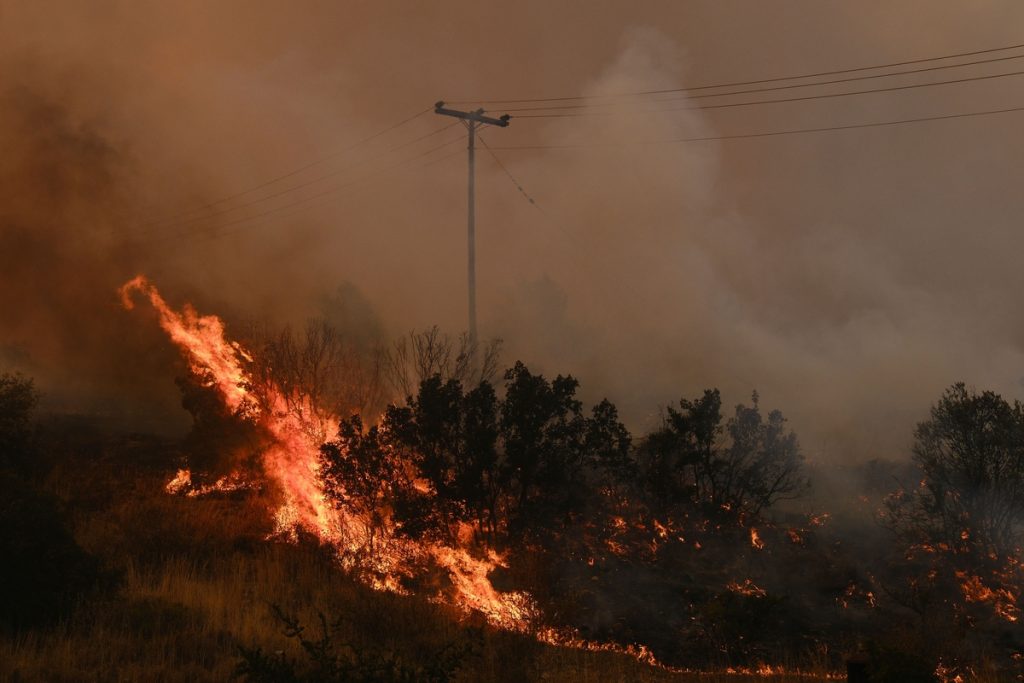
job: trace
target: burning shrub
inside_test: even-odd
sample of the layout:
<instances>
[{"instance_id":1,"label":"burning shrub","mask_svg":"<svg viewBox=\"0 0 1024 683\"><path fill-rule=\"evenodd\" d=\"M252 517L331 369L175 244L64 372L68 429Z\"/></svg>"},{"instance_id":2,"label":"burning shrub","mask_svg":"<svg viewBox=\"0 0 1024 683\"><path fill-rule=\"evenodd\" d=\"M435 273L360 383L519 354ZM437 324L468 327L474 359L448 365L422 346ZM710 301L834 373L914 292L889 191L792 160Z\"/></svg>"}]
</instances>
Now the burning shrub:
<instances>
[{"instance_id":1,"label":"burning shrub","mask_svg":"<svg viewBox=\"0 0 1024 683\"><path fill-rule=\"evenodd\" d=\"M355 415L340 423L337 438L321 446L321 476L325 484L325 492L334 505L346 505L367 523L367 536L371 542L386 527L388 512L397 508L399 498L410 488L400 463L388 449L385 437L376 425L366 430L359 415Z\"/></svg>"},{"instance_id":2,"label":"burning shrub","mask_svg":"<svg viewBox=\"0 0 1024 683\"><path fill-rule=\"evenodd\" d=\"M1020 623L1019 593L1024 577L1019 557L1024 521L1024 407L1018 401L1011 405L994 392L977 393L958 383L947 390L931 410L930 419L917 426L912 458L922 474L919 483L889 496L882 518L895 535L901 556L887 568L887 594L916 616L922 650L952 665L976 661L993 648L1013 656L1024 648L1024 632ZM1018 668L1012 657L998 656L1004 667Z\"/></svg>"},{"instance_id":3,"label":"burning shrub","mask_svg":"<svg viewBox=\"0 0 1024 683\"><path fill-rule=\"evenodd\" d=\"M191 429L183 443L196 485L210 484L241 469L251 469L262 443L257 426L247 416L248 404L232 409L226 406L208 373L193 373L177 380L182 396L182 405L191 415L193 420Z\"/></svg>"},{"instance_id":4,"label":"burning shrub","mask_svg":"<svg viewBox=\"0 0 1024 683\"><path fill-rule=\"evenodd\" d=\"M916 428L913 456L923 475L920 485L907 494L893 498L890 508L892 523L898 530L919 540L945 545L958 553L968 553L979 560L994 555L1000 556L1012 553L1020 546L1024 527L1024 407L1018 401L1011 405L994 392L973 393L961 383L949 388L931 411L931 418Z\"/></svg>"},{"instance_id":5,"label":"burning shrub","mask_svg":"<svg viewBox=\"0 0 1024 683\"><path fill-rule=\"evenodd\" d=\"M447 529L446 537L450 539L457 537L457 524L474 523L478 531L496 532L498 523L498 498L503 484L496 447L498 437L496 396L490 384L485 381L465 394L459 381L454 379L443 381L439 374L422 381L416 398L411 396L406 407L390 406L385 414L384 426L390 441L405 460L414 466L417 474L427 484L427 492L420 495L433 502L422 506L420 516L426 513L434 527ZM415 516L406 514L407 522L416 525Z\"/></svg>"},{"instance_id":6,"label":"burning shrub","mask_svg":"<svg viewBox=\"0 0 1024 683\"><path fill-rule=\"evenodd\" d=\"M362 337L349 327L344 331L326 318L310 318L299 333L288 326L274 333L260 326L252 330L248 346L257 352L250 357L252 394L265 408L282 409L301 415L313 427L328 426L333 416L350 414L355 411L365 415L377 415L385 397L383 376L384 354L374 339ZM321 442L329 436L321 432L317 437Z\"/></svg>"}]
</instances>

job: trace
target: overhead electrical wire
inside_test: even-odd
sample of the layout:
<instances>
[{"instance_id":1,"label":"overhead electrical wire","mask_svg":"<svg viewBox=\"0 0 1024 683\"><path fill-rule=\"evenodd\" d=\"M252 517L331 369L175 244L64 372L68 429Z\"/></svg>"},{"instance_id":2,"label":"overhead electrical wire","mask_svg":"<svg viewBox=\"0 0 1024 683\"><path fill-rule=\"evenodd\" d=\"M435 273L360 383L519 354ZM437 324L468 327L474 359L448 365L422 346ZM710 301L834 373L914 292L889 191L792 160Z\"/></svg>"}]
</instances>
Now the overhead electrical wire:
<instances>
[{"instance_id":1,"label":"overhead electrical wire","mask_svg":"<svg viewBox=\"0 0 1024 683\"><path fill-rule=\"evenodd\" d=\"M494 161L516 188L522 197L535 209L539 212L546 223L560 232L573 247L573 251L569 253L569 260L577 269L580 274L587 276L598 275L599 269L595 263L597 259L590 243L583 242L567 231L561 223L538 204L496 154L494 150L481 135L478 139ZM614 293L614 287L620 288L625 287L637 298L642 298L639 292L629 280L619 281L613 286L611 281L602 277L596 278L610 293ZM577 258L581 253L586 259Z\"/></svg>"},{"instance_id":2,"label":"overhead electrical wire","mask_svg":"<svg viewBox=\"0 0 1024 683\"><path fill-rule=\"evenodd\" d=\"M753 133L692 137L631 142L552 145L526 145L493 147L497 150L524 150L608 147L714 141L782 136L891 126L1003 114L1024 111L1024 106L1001 109L902 119L896 120L855 124L791 129Z\"/></svg>"},{"instance_id":3,"label":"overhead electrical wire","mask_svg":"<svg viewBox=\"0 0 1024 683\"><path fill-rule=\"evenodd\" d=\"M697 91L766 84L897 67L974 56L1024 48L1023 44L876 65L726 83L595 96L577 96L522 99L487 100L488 103L531 103L605 100L588 103L515 108L508 111L585 110L573 112L517 114L516 119L565 118L728 108L827 99L981 81L1024 75L1024 70L834 93L817 93L785 98L751 100L679 107L652 107L616 112L584 111L616 104L608 101L616 98L685 93L692 99L716 97L806 88L943 70L1024 58L1024 54L1010 55L953 64L942 64L893 72L860 75L808 83L792 83L728 92L689 94ZM404 148L443 132L458 123L449 124L350 165L240 204L217 209L227 203L296 176L307 170L337 158L416 120L433 110L429 107L401 120L343 149L274 177L247 189L173 216L139 225L155 229L135 233L130 240L161 232L164 239L178 239L196 231L192 230L168 232L168 228L211 222L230 214L298 191L337 176L349 170L370 164ZM788 129L748 133L612 143L489 146L481 140L487 150L525 198L536 204L492 150L527 150L614 147L760 138L882 127L1003 114L1024 111L1023 106L998 109L863 123ZM461 137L436 146L413 157L335 186L326 190L262 212L217 223L217 229L248 222L292 208L303 207L312 201L408 164L458 141ZM652 104L672 103L677 99L662 98L647 101ZM451 154L428 162L425 166L450 158Z\"/></svg>"},{"instance_id":4,"label":"overhead electrical wire","mask_svg":"<svg viewBox=\"0 0 1024 683\"><path fill-rule=\"evenodd\" d=\"M937 86L989 80L1000 78L1024 75L1024 70L1018 71L961 78L948 80L887 87L837 93L828 93L767 100L752 100L737 102L690 106L641 109L618 112L592 112L537 114L527 114L514 117L516 119L545 118L566 118L608 116L639 113L661 113L679 111L708 110L770 104L789 103L802 101L819 100L867 94L890 92Z\"/></svg>"},{"instance_id":5,"label":"overhead electrical wire","mask_svg":"<svg viewBox=\"0 0 1024 683\"><path fill-rule=\"evenodd\" d=\"M541 209L513 175L488 144L481 134L478 138L488 153L517 189L524 198L532 205L539 210Z\"/></svg>"},{"instance_id":6,"label":"overhead electrical wire","mask_svg":"<svg viewBox=\"0 0 1024 683\"><path fill-rule=\"evenodd\" d=\"M1024 58L1024 54L947 65L942 65L909 70L859 76L823 81L781 85L717 93L708 93L686 96L687 100L724 97L745 94L786 90L838 84L843 83L913 74L1013 60ZM531 107L503 108L503 112L527 112L553 110L599 108L621 105L616 102L600 102L589 104L554 105ZM648 100L653 103L676 102L679 98Z\"/></svg>"},{"instance_id":7,"label":"overhead electrical wire","mask_svg":"<svg viewBox=\"0 0 1024 683\"><path fill-rule=\"evenodd\" d=\"M450 104L511 104L535 102L547 102L624 97L632 97L648 95L691 92L712 89L743 86L836 75L903 66L963 57L968 57L1023 48L1024 43L984 49L916 59L865 66L765 78L759 79L684 87L604 94L510 99L474 99L450 100Z\"/></svg>"},{"instance_id":8,"label":"overhead electrical wire","mask_svg":"<svg viewBox=\"0 0 1024 683\"><path fill-rule=\"evenodd\" d=\"M224 197L176 214L157 219L153 219L135 223L140 227L148 227L152 225L172 222L194 213L207 210L265 188L278 182L295 176L309 169L328 162L403 126L432 111L433 107L420 111L350 145L310 162L248 188Z\"/></svg>"},{"instance_id":9,"label":"overhead electrical wire","mask_svg":"<svg viewBox=\"0 0 1024 683\"><path fill-rule=\"evenodd\" d=\"M134 236L143 236L164 230L168 228L213 220L242 209L247 208L308 187L337 176L351 169L351 167L344 167L321 175L315 178L260 197L251 201L222 209L216 212L161 225L149 231L136 232ZM455 126L459 122L454 122L435 129L428 133L385 150L373 157L359 162L354 166L365 165L416 143L439 134Z\"/></svg>"},{"instance_id":10,"label":"overhead electrical wire","mask_svg":"<svg viewBox=\"0 0 1024 683\"><path fill-rule=\"evenodd\" d=\"M366 175L358 177L315 194L302 198L290 203L268 209L264 211L213 225L213 230L201 236L209 237L232 233L237 231L224 231L223 228L241 224L258 219L277 214L288 209L306 205L320 198L334 194L349 187L362 183L410 164L434 152L463 140L461 136L424 151L414 156L376 170ZM194 237L200 234L194 227L192 230L181 231L171 234L161 235L147 243L181 239L183 237Z\"/></svg>"}]
</instances>

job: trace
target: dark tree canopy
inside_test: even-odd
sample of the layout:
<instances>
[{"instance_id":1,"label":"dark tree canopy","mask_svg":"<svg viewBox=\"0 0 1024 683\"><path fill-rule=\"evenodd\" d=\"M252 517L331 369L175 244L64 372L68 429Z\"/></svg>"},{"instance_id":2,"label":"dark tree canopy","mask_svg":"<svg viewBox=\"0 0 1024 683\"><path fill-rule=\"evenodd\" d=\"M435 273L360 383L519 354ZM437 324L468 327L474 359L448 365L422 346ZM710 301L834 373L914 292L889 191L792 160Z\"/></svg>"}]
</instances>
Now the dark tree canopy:
<instances>
[{"instance_id":1,"label":"dark tree canopy","mask_svg":"<svg viewBox=\"0 0 1024 683\"><path fill-rule=\"evenodd\" d=\"M578 384L574 378L558 376L551 382L519 363L506 373L503 397L485 380L466 392L460 380L436 374L421 381L417 393L402 406L388 406L380 426L366 430L358 416L342 422L336 439L322 447L324 477L337 500L360 498L366 513L382 507L392 509L403 533L417 536L427 533L456 534L460 523L469 523L477 532L492 538L501 531L519 535L563 523L589 504L590 494L602 486L625 482L635 473L630 436L610 401L601 401L588 417L575 394ZM403 470L401 463L411 464L411 471ZM412 486L413 479L427 486Z\"/></svg>"},{"instance_id":2,"label":"dark tree canopy","mask_svg":"<svg viewBox=\"0 0 1024 683\"><path fill-rule=\"evenodd\" d=\"M917 426L912 456L922 472L922 482L896 512L902 523L936 541L966 550L972 548L987 554L993 552L1003 554L1013 551L1021 542L1021 527L1024 522L1024 408L1018 401L1011 404L992 391L978 393L959 383L949 388L932 408L930 418Z\"/></svg>"},{"instance_id":3,"label":"dark tree canopy","mask_svg":"<svg viewBox=\"0 0 1024 683\"><path fill-rule=\"evenodd\" d=\"M681 399L678 410L668 406L663 427L648 436L643 449L648 471L649 485L666 503L696 503L709 509L756 515L777 501L796 495L807 485L800 471L803 460L795 434L786 428L785 419L779 411L772 411L766 419L761 415L758 394L754 393L751 406L737 405L733 416L724 425L719 390L708 390L696 400Z\"/></svg>"}]
</instances>

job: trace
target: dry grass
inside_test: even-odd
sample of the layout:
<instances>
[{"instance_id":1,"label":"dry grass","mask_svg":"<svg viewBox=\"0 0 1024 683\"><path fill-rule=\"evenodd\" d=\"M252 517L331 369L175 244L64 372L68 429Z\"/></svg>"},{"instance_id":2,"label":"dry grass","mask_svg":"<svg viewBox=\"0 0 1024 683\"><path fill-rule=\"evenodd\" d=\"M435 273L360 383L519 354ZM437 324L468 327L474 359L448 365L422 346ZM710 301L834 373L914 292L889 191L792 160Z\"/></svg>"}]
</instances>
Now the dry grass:
<instances>
[{"instance_id":1,"label":"dry grass","mask_svg":"<svg viewBox=\"0 0 1024 683\"><path fill-rule=\"evenodd\" d=\"M345 615L354 642L371 642L412 652L429 650L464 636L464 628L445 609L419 600L375 593L351 582L312 550L272 544L253 553L233 553L203 567L185 557L173 557L150 569L129 564L118 594L85 602L69 620L49 631L0 641L0 679L9 680L66 682L95 681L231 681L240 644L299 655L294 643L284 638L268 607L271 602L301 616L306 623L313 623L317 611ZM598 683L617 681L672 681L737 682L748 677L720 675L691 676L667 674L620 655L547 647L517 635L487 632L481 653L468 661L460 681L517 681L532 680ZM809 679L792 677L771 677L777 682Z\"/></svg>"},{"instance_id":2,"label":"dry grass","mask_svg":"<svg viewBox=\"0 0 1024 683\"><path fill-rule=\"evenodd\" d=\"M671 674L639 663L627 656L544 646L528 637L485 629L478 631L460 615L424 600L375 592L353 581L316 547L284 545L263 540L267 531L260 501L241 498L195 500L172 497L162 493L160 477L137 479L137 473L123 479L103 504L71 500L78 542L101 559L107 570L117 577L116 588L107 588L84 600L67 620L51 628L0 639L0 680L62 683L139 681L196 682L232 681L241 646L282 651L302 661L298 644L284 637L270 607L275 604L313 626L318 612L344 618L340 638L358 648L369 645L392 650L411 660L429 656L450 642L464 640L479 632L480 644L460 672L459 680L468 683L496 681L554 681L570 683L693 681L720 683L751 680L746 676ZM769 680L789 683L812 680L806 677L774 676Z\"/></svg>"}]
</instances>

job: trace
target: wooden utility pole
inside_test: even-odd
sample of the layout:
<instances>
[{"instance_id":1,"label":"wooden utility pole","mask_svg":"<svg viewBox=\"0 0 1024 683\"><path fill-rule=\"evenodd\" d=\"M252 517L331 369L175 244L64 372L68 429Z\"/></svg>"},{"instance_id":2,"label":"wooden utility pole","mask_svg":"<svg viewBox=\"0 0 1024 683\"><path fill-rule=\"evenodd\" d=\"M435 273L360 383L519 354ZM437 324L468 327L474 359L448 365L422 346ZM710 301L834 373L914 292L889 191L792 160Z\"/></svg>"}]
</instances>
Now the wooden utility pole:
<instances>
[{"instance_id":1,"label":"wooden utility pole","mask_svg":"<svg viewBox=\"0 0 1024 683\"><path fill-rule=\"evenodd\" d=\"M471 112L466 112L445 108L442 100L435 103L435 113L461 119L468 129L468 310L470 347L475 354L477 341L475 242L475 137L477 128L487 125L507 127L511 116L506 114L498 118L484 116L485 110L481 108Z\"/></svg>"}]
</instances>

